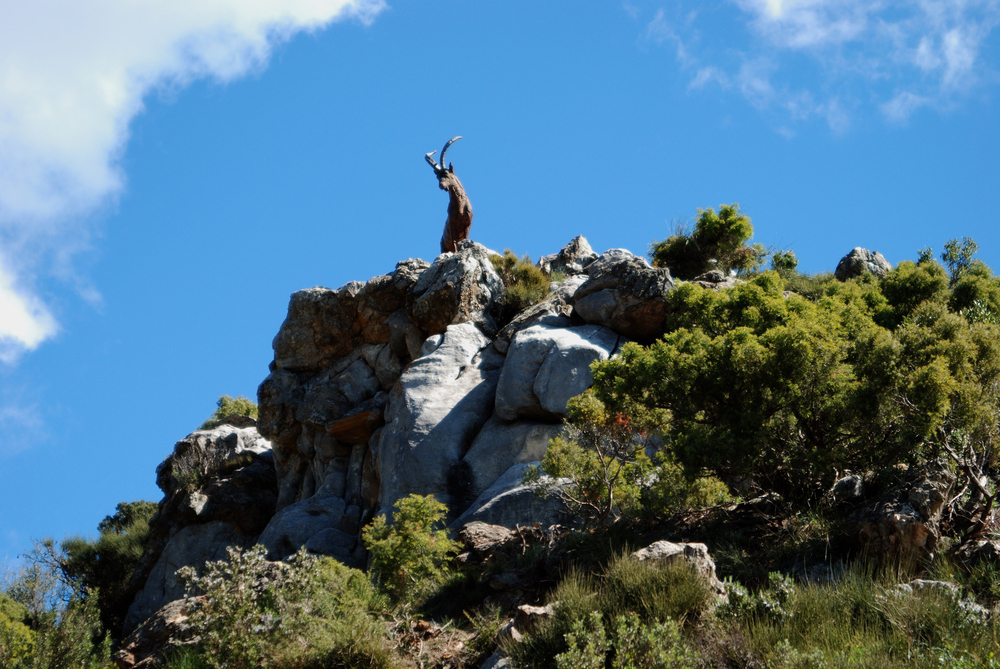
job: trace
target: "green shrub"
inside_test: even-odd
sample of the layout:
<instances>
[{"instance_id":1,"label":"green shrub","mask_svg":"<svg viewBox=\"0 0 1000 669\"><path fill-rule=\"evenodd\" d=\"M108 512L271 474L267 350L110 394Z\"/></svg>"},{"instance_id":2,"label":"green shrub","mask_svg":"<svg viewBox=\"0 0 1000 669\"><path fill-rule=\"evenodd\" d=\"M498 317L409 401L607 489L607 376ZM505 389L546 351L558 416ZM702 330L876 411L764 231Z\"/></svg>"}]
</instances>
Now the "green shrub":
<instances>
[{"instance_id":1,"label":"green shrub","mask_svg":"<svg viewBox=\"0 0 1000 669\"><path fill-rule=\"evenodd\" d=\"M205 595L191 614L191 623L200 640L196 646L179 648L168 661L168 669L239 669L256 667L260 664L281 669L329 669L361 667L392 669L396 664L383 629L372 613L383 608L384 604L363 572L348 567L330 558L317 558L300 551L288 563L267 561L265 548L259 546L245 551L231 547L228 561L207 563L204 575L198 577L190 566L178 572L191 594L202 591Z\"/></svg>"},{"instance_id":2,"label":"green shrub","mask_svg":"<svg viewBox=\"0 0 1000 669\"><path fill-rule=\"evenodd\" d=\"M48 669L108 669L110 665L111 641L101 625L95 598L82 600L74 596L59 613L58 618L54 615L46 618L36 633L34 667Z\"/></svg>"},{"instance_id":3,"label":"green shrub","mask_svg":"<svg viewBox=\"0 0 1000 669\"><path fill-rule=\"evenodd\" d=\"M7 669L29 669L32 665L35 647L35 634L24 622L28 615L27 608L0 594L0 667Z\"/></svg>"},{"instance_id":4,"label":"green shrub","mask_svg":"<svg viewBox=\"0 0 1000 669\"><path fill-rule=\"evenodd\" d=\"M258 417L258 406L254 401L244 396L239 396L235 398L227 395L221 395L217 401L217 408L213 413L198 429L205 430L211 429L223 424L224 419L232 415L236 415L247 416L256 420Z\"/></svg>"},{"instance_id":5,"label":"green shrub","mask_svg":"<svg viewBox=\"0 0 1000 669\"><path fill-rule=\"evenodd\" d=\"M605 630L601 614L595 611L586 617L576 620L566 638L568 649L555 657L555 666L559 669L671 669L695 668L700 666L697 655L684 644L678 625L671 620L644 625L636 614L630 613L615 617L610 628L610 637Z\"/></svg>"},{"instance_id":6,"label":"green shrub","mask_svg":"<svg viewBox=\"0 0 1000 669\"><path fill-rule=\"evenodd\" d=\"M177 574L184 584L188 595L202 594L190 616L190 623L200 641L200 649L211 666L228 669L253 669L278 649L287 636L304 628L307 611L305 602L313 589L315 559L301 551L288 563L267 561L263 545L245 551L234 547L229 547L227 560L206 563L203 574L199 576L193 567L182 567Z\"/></svg>"},{"instance_id":7,"label":"green shrub","mask_svg":"<svg viewBox=\"0 0 1000 669\"><path fill-rule=\"evenodd\" d=\"M397 603L424 595L440 583L444 576L447 555L457 549L458 543L450 539L443 527L448 508L430 495L423 496L412 494L397 501L395 505L391 525L384 515L378 515L362 532L362 540L370 555L370 572L379 586Z\"/></svg>"},{"instance_id":8,"label":"green shrub","mask_svg":"<svg viewBox=\"0 0 1000 669\"><path fill-rule=\"evenodd\" d=\"M753 227L749 218L740 212L738 204L720 205L718 214L711 208L704 210L699 209L694 231L689 235L680 230L666 240L653 243L649 249L653 266L670 268L673 277L688 280L716 267L724 271L734 270L744 272L756 270L767 253L760 245L746 246L745 242L753 236Z\"/></svg>"},{"instance_id":9,"label":"green shrub","mask_svg":"<svg viewBox=\"0 0 1000 669\"><path fill-rule=\"evenodd\" d=\"M908 314L894 331L881 327L874 319L885 308L873 283L853 282L828 287L815 302L783 294L784 281L772 271L725 291L710 291L693 284L683 284L669 294L668 334L647 348L629 342L615 358L593 364L594 393L609 414L670 416L665 422L666 444L692 478L710 470L723 477L748 478L797 502L809 500L828 488L838 471L876 469L902 462L914 462L939 452L950 435L967 435L976 453L990 452L1000 397L1000 333L987 323L972 324L947 310L943 296L948 287L941 266L902 265L881 284L895 286L889 305ZM907 285L919 287L911 293L901 288Z\"/></svg>"},{"instance_id":10,"label":"green shrub","mask_svg":"<svg viewBox=\"0 0 1000 669\"><path fill-rule=\"evenodd\" d=\"M554 667L557 656L569 652L568 658L603 657L599 645L574 649L573 637L567 638L582 621L597 620L612 621L608 647L623 640L641 647L645 642L641 640L652 631L663 635L665 652L676 660L689 657L680 644L676 620L694 624L705 618L713 606L714 596L702 577L684 563L661 565L639 562L620 554L599 574L570 570L549 597L554 607L553 615L541 623L520 643L505 644L504 649L511 655L516 667ZM626 620L623 628L614 623L620 618ZM638 666L660 666L655 664L639 664ZM578 660L565 658L564 663ZM666 664L662 666L687 666Z\"/></svg>"},{"instance_id":11,"label":"green shrub","mask_svg":"<svg viewBox=\"0 0 1000 669\"><path fill-rule=\"evenodd\" d=\"M496 303L494 316L498 326L502 327L511 321L518 313L544 299L548 294L551 279L527 256L520 258L510 250L505 250L503 256L491 256L492 264L504 283L505 291Z\"/></svg>"},{"instance_id":12,"label":"green shrub","mask_svg":"<svg viewBox=\"0 0 1000 669\"><path fill-rule=\"evenodd\" d=\"M659 445L652 437L663 417L655 412L634 412L640 419L620 413L610 413L594 393L588 391L568 401L569 419L561 436L552 439L540 464L527 473L524 483L537 486L540 494L559 496L574 515L581 517L589 526L612 523L624 515L668 516L678 509L722 503L730 500L727 487L720 480L710 477L688 478L668 452L657 452L652 460L647 454Z\"/></svg>"},{"instance_id":13,"label":"green shrub","mask_svg":"<svg viewBox=\"0 0 1000 669\"><path fill-rule=\"evenodd\" d=\"M798 265L798 260L793 250L786 251L778 251L772 254L771 259L771 263L772 269L776 271L785 278L795 273Z\"/></svg>"},{"instance_id":14,"label":"green shrub","mask_svg":"<svg viewBox=\"0 0 1000 669\"><path fill-rule=\"evenodd\" d=\"M100 537L95 541L79 538L70 538L61 542L62 554L59 558L61 571L83 597L95 596L103 626L117 638L134 594L127 589L130 579L144 552L149 540L148 522L158 509L158 504L147 501L118 503L114 516L107 516L98 526Z\"/></svg>"}]
</instances>

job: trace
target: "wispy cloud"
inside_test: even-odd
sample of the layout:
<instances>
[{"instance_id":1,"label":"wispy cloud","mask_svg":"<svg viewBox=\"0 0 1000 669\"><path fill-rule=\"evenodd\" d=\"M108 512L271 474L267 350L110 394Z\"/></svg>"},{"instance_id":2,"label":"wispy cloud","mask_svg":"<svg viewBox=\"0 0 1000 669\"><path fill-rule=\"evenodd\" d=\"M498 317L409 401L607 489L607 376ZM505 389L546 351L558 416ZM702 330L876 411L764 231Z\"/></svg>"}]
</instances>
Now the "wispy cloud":
<instances>
[{"instance_id":1,"label":"wispy cloud","mask_svg":"<svg viewBox=\"0 0 1000 669\"><path fill-rule=\"evenodd\" d=\"M45 427L38 406L34 404L13 403L8 397L4 397L4 405L0 407L0 434L4 435L0 443L0 458L13 455L22 451L27 450L45 438Z\"/></svg>"},{"instance_id":2,"label":"wispy cloud","mask_svg":"<svg viewBox=\"0 0 1000 669\"><path fill-rule=\"evenodd\" d=\"M227 82L265 64L275 46L299 32L319 29L340 17L369 22L385 7L384 0L149 0L139 3L129 0L84 3L73 0L0 0L3 18L0 22L0 360L8 364L57 332L57 322L38 294L37 274L54 271L75 250L88 246L87 215L115 199L126 183L118 163L127 143L129 122L142 110L144 96L161 87L179 88L203 76Z\"/></svg>"},{"instance_id":3,"label":"wispy cloud","mask_svg":"<svg viewBox=\"0 0 1000 669\"><path fill-rule=\"evenodd\" d=\"M660 7L646 24L645 37L678 44L684 53L677 64L690 71L692 90L714 85L740 92L755 108L783 115L778 124L785 129L787 122L820 116L837 132L849 126L851 115L870 103L887 121L903 121L922 108L949 109L983 85L995 85L1000 77L984 54L1000 23L1000 0L732 0L715 11L714 19L734 20L745 25L745 32L724 45L701 38L714 33L712 24L674 20ZM673 5L674 13L689 16L686 0Z\"/></svg>"}]
</instances>

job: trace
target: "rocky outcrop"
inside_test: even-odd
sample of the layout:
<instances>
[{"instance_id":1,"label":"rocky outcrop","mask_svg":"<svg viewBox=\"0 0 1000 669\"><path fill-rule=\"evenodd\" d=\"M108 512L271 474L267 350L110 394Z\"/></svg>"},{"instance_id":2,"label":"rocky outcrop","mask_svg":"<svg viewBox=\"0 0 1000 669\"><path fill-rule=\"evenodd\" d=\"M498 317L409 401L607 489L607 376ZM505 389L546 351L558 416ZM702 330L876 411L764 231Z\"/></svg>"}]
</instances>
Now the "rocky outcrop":
<instances>
[{"instance_id":1,"label":"rocky outcrop","mask_svg":"<svg viewBox=\"0 0 1000 669\"><path fill-rule=\"evenodd\" d=\"M642 562L664 565L679 562L688 564L695 572L701 576L709 587L717 596L722 597L726 594L725 586L717 577L715 563L708 551L707 545L700 543L677 543L661 540L631 554L630 558Z\"/></svg>"},{"instance_id":2,"label":"rocky outcrop","mask_svg":"<svg viewBox=\"0 0 1000 669\"><path fill-rule=\"evenodd\" d=\"M449 506L452 519L467 514L510 522L533 522L533 512L556 518L560 509L554 502L546 506L510 476L513 467L540 460L566 414L566 401L591 385L590 362L609 358L629 336L651 337L662 330L665 294L674 286L666 270L653 270L645 261L619 249L598 257L581 236L542 264L569 275L542 302L521 312L498 334L490 313L504 289L485 247L464 241L457 252L441 254L431 265L413 259L399 264L393 274L333 290L315 288L292 295L288 316L274 341L275 357L270 374L259 389L261 432L272 440L279 484L278 513L265 532L273 556L285 553L296 541L312 547L331 540L341 558L351 549L345 536L376 513L388 512L399 498L412 493L432 494ZM303 523L280 511L322 495L323 522ZM326 539L313 541L308 532L322 530ZM344 520L334 517L343 508Z\"/></svg>"},{"instance_id":3,"label":"rocky outcrop","mask_svg":"<svg viewBox=\"0 0 1000 669\"><path fill-rule=\"evenodd\" d=\"M610 357L627 339L648 340L662 334L666 295L674 285L667 270L651 268L644 260L619 249L598 256L582 236L542 262L543 269L563 275L545 299L519 313L498 333L493 315L505 289L485 247L467 240L430 263L412 259L400 262L392 273L333 289L317 287L296 292L290 298L287 316L273 341L274 358L258 391L259 420L193 434L180 442L157 472L165 497L154 526L154 544L135 579L137 596L129 615L126 632L184 593L174 574L177 568L224 558L227 546L266 545L270 559L283 559L302 547L360 567L366 559L358 540L361 528L377 513L388 513L397 500L412 493L433 495L448 505L453 523L480 520L512 528L561 522L566 509L558 498L542 498L522 482L526 469L543 457L550 439L559 433L569 399L591 386L590 363Z\"/></svg>"},{"instance_id":4,"label":"rocky outcrop","mask_svg":"<svg viewBox=\"0 0 1000 669\"><path fill-rule=\"evenodd\" d=\"M164 666L169 653L186 645L195 643L196 639L188 622L190 612L197 603L199 598L173 600L148 617L144 624L133 632L121 642L119 650L113 656L114 663L121 669L158 669Z\"/></svg>"},{"instance_id":5,"label":"rocky outcrop","mask_svg":"<svg viewBox=\"0 0 1000 669\"><path fill-rule=\"evenodd\" d=\"M174 573L182 566L202 567L206 561L225 559L227 546L251 546L273 516L277 499L277 482L270 444L251 426L240 428L225 424L210 430L197 431L177 442L172 453L157 468L157 483L164 494L159 510L150 523L151 540L128 586L135 598L128 611L123 628L126 635L164 605L183 596L184 588ZM252 419L243 418L237 422L246 425L252 424Z\"/></svg>"},{"instance_id":6,"label":"rocky outcrop","mask_svg":"<svg viewBox=\"0 0 1000 669\"><path fill-rule=\"evenodd\" d=\"M598 254L594 252L586 238L580 235L573 239L562 249L556 254L542 256L539 260L538 264L541 269L548 274L559 273L570 275L584 274L589 266L598 258Z\"/></svg>"},{"instance_id":7,"label":"rocky outcrop","mask_svg":"<svg viewBox=\"0 0 1000 669\"><path fill-rule=\"evenodd\" d=\"M574 312L586 322L605 326L624 336L644 343L652 341L663 334L666 311L666 295L675 287L668 269L653 269L645 260L621 249L615 249L604 254L587 267L588 280L575 291L573 298Z\"/></svg>"},{"instance_id":8,"label":"rocky outcrop","mask_svg":"<svg viewBox=\"0 0 1000 669\"><path fill-rule=\"evenodd\" d=\"M956 477L944 463L932 463L917 470L876 500L851 516L846 524L847 532L872 559L890 561L923 561L935 556L941 536L940 527L943 508Z\"/></svg>"},{"instance_id":9,"label":"rocky outcrop","mask_svg":"<svg viewBox=\"0 0 1000 669\"><path fill-rule=\"evenodd\" d=\"M891 264L877 251L870 251L861 247L855 247L852 251L843 257L839 262L834 273L836 278L840 281L846 281L852 278L858 277L865 273L870 273L881 279L892 270Z\"/></svg>"}]
</instances>

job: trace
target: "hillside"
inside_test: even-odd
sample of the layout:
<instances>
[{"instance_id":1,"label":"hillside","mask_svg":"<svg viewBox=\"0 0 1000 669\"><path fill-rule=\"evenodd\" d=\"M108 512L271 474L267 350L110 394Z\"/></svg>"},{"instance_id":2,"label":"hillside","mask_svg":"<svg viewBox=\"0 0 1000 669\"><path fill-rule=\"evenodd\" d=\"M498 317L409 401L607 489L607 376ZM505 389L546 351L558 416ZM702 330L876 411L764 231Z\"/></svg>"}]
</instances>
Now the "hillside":
<instances>
[{"instance_id":1,"label":"hillside","mask_svg":"<svg viewBox=\"0 0 1000 669\"><path fill-rule=\"evenodd\" d=\"M254 416L229 416L180 440L155 473L164 496L155 508L123 506L102 524L99 543L50 544L37 555L65 579L73 597L68 611L88 612L92 637L110 631L118 667L285 666L635 667L1000 666L996 625L995 454L1000 383L1000 282L974 256L971 240L948 247L940 265L927 253L894 269L878 254L857 248L842 259L835 276L800 276L791 252L774 253L771 271L762 271L763 249L748 246L737 206L704 215L694 231L654 245L653 263L620 248L596 254L582 236L533 265L466 240L431 263L404 259L392 273L332 290L318 287L292 294ZM22 596L8 589L0 616L5 667L32 666L26 644L56 643L69 615L47 633ZM74 663L100 662L110 640Z\"/></svg>"}]
</instances>

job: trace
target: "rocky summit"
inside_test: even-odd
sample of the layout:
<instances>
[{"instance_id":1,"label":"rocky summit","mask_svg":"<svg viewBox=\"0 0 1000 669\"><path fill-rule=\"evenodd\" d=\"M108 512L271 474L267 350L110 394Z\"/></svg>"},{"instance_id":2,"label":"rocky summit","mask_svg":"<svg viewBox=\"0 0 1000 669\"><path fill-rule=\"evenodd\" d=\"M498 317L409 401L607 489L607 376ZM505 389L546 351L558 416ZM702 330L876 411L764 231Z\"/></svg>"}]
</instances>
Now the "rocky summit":
<instances>
[{"instance_id":1,"label":"rocky summit","mask_svg":"<svg viewBox=\"0 0 1000 669\"><path fill-rule=\"evenodd\" d=\"M490 258L496 253L468 240L429 263L411 258L398 263L394 272L333 290L314 286L291 295L287 316L273 340L274 360L258 391L259 417L255 426L225 425L185 437L157 470L157 481L165 496L152 523L154 538L131 585L136 595L124 627L126 636L159 610L184 595L175 573L179 568L224 558L229 546L265 545L270 559L284 559L303 547L353 566L364 566L367 557L359 539L361 527L376 514L390 513L395 502L409 494L431 494L447 506L455 529L475 520L509 528L557 523L564 511L557 498L541 498L522 483L527 467L541 458L565 417L567 401L592 385L590 363L609 358L628 340L649 341L663 334L665 294L674 288L670 273L623 249L596 254L581 236L557 253L541 258L539 265L560 277L545 299L523 310L508 323L497 323L494 314L505 287Z\"/></svg>"}]
</instances>

